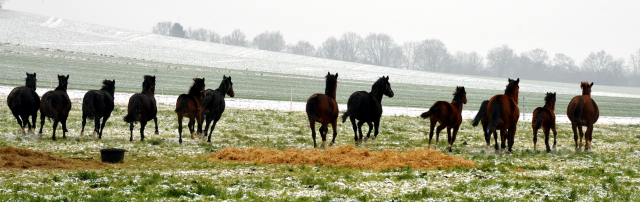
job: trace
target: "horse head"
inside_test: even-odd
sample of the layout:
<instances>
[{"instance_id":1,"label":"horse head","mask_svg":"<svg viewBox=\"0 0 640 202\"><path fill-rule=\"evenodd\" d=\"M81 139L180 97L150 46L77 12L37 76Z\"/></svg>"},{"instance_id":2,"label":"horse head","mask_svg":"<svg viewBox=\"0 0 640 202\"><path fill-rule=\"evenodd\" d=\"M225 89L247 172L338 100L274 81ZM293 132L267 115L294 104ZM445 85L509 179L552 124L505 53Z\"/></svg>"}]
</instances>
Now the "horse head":
<instances>
[{"instance_id":1,"label":"horse head","mask_svg":"<svg viewBox=\"0 0 640 202\"><path fill-rule=\"evenodd\" d=\"M65 75L58 75L59 84L58 87L54 90L65 90L65 91L67 90L69 75L63 76Z\"/></svg>"},{"instance_id":2,"label":"horse head","mask_svg":"<svg viewBox=\"0 0 640 202\"><path fill-rule=\"evenodd\" d=\"M556 93L547 92L545 98L544 97L545 102L545 106L549 106L553 108L555 107L556 97Z\"/></svg>"},{"instance_id":3,"label":"horse head","mask_svg":"<svg viewBox=\"0 0 640 202\"><path fill-rule=\"evenodd\" d=\"M509 78L508 81L509 83L506 88L505 91L504 95L510 96L517 104L519 100L518 96L519 92L519 78L518 78L515 80Z\"/></svg>"},{"instance_id":4,"label":"horse head","mask_svg":"<svg viewBox=\"0 0 640 202\"><path fill-rule=\"evenodd\" d=\"M115 80L108 80L104 79L102 83L103 85L101 89L102 90L104 90L108 92L113 96L114 95L115 87Z\"/></svg>"},{"instance_id":5,"label":"horse head","mask_svg":"<svg viewBox=\"0 0 640 202\"><path fill-rule=\"evenodd\" d=\"M582 95L590 95L591 91L591 89L594 83L592 81L590 85L588 82L581 82L581 84L580 85L583 91Z\"/></svg>"},{"instance_id":6,"label":"horse head","mask_svg":"<svg viewBox=\"0 0 640 202\"><path fill-rule=\"evenodd\" d=\"M383 82L384 86L385 89L383 94L391 98L394 96L394 93L389 82L389 78L388 76L386 77L383 76L380 80Z\"/></svg>"},{"instance_id":7,"label":"horse head","mask_svg":"<svg viewBox=\"0 0 640 202\"><path fill-rule=\"evenodd\" d=\"M36 87L37 80L36 78L36 74L35 72L32 74L26 73L27 77L26 76L26 81L25 86L29 88L30 88L35 91Z\"/></svg>"},{"instance_id":8,"label":"horse head","mask_svg":"<svg viewBox=\"0 0 640 202\"><path fill-rule=\"evenodd\" d=\"M155 76L145 75L144 78L143 85L142 83L143 91L144 92L149 92L154 93L155 89L155 84L156 78Z\"/></svg>"},{"instance_id":9,"label":"horse head","mask_svg":"<svg viewBox=\"0 0 640 202\"><path fill-rule=\"evenodd\" d=\"M194 83L190 89L189 92L189 94L200 97L201 98L205 96L205 78L193 78L194 82Z\"/></svg>"},{"instance_id":10,"label":"horse head","mask_svg":"<svg viewBox=\"0 0 640 202\"><path fill-rule=\"evenodd\" d=\"M233 84L231 80L231 77L226 77L226 75L223 75L223 85L226 81L227 83L227 90L224 92L231 97L234 97L235 95L233 88Z\"/></svg>"},{"instance_id":11,"label":"horse head","mask_svg":"<svg viewBox=\"0 0 640 202\"><path fill-rule=\"evenodd\" d=\"M453 94L454 96L454 101L459 100L461 100L462 103L465 104L467 103L466 92L464 86L457 86L456 89L455 93Z\"/></svg>"},{"instance_id":12,"label":"horse head","mask_svg":"<svg viewBox=\"0 0 640 202\"><path fill-rule=\"evenodd\" d=\"M337 83L338 73L334 74L336 75L331 75L328 71L328 74L325 76L326 80L325 94L331 96L335 99L335 94L337 90Z\"/></svg>"}]
</instances>

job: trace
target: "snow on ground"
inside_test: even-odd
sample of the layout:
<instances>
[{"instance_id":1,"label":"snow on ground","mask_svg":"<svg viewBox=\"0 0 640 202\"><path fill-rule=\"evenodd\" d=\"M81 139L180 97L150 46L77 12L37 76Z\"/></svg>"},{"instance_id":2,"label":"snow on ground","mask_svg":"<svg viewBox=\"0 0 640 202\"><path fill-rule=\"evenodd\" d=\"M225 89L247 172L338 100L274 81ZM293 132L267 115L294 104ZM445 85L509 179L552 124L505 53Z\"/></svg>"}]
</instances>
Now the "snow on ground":
<instances>
[{"instance_id":1,"label":"snow on ground","mask_svg":"<svg viewBox=\"0 0 640 202\"><path fill-rule=\"evenodd\" d=\"M265 110L288 111L305 111L306 102L275 101L271 100L243 99L239 98L230 98L225 98L226 106L231 108ZM412 116L417 117L422 113L428 110L428 108L419 108L405 107L383 106L383 116ZM640 124L640 117L624 117L600 116L597 123L604 124ZM174 95L164 95L156 94L155 97L158 104L175 105L178 96ZM72 101L81 102L84 95L87 91L77 90L68 90L67 93ZM127 104L128 100L132 93L115 93L114 102L120 104ZM478 111L463 110L462 115L464 119L473 119ZM6 97L14 87L4 86L0 86L0 96ZM556 114L556 123L570 123L569 119L563 114ZM531 121L532 114L528 113L520 116L520 121ZM38 88L37 93L41 95L52 89ZM344 104L339 104L340 111L345 111L348 107ZM74 105L79 107L81 105Z\"/></svg>"}]
</instances>

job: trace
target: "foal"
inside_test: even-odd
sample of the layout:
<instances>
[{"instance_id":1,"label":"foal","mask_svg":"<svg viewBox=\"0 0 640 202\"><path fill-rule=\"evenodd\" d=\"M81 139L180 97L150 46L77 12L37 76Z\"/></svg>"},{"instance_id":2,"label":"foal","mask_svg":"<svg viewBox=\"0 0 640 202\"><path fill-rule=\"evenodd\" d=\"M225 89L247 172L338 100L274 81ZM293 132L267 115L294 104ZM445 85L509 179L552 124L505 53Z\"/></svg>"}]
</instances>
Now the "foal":
<instances>
[{"instance_id":1,"label":"foal","mask_svg":"<svg viewBox=\"0 0 640 202\"><path fill-rule=\"evenodd\" d=\"M545 136L546 152L550 153L551 150L549 144L549 133L551 129L554 134L554 139L553 148L556 149L556 137L557 135L555 119L555 113L554 113L556 98L556 93L552 93L548 92L545 97L545 106L536 108L533 112L532 125L533 133L534 151L536 151L537 135L538 129L542 128Z\"/></svg>"},{"instance_id":2,"label":"foal","mask_svg":"<svg viewBox=\"0 0 640 202\"><path fill-rule=\"evenodd\" d=\"M593 124L596 123L599 117L599 109L597 105L590 95L593 82L590 84L587 82L582 82L580 86L581 86L582 90L582 96L575 96L571 101L567 109L567 116L570 120L572 124L572 129L574 133L575 148L577 152L580 152L582 147L582 139L584 135L585 138L585 151L591 150L590 149L592 138L593 128ZM587 126L587 131L583 134L582 126ZM578 143L578 130L579 134L580 141Z\"/></svg>"},{"instance_id":3,"label":"foal","mask_svg":"<svg viewBox=\"0 0 640 202\"><path fill-rule=\"evenodd\" d=\"M198 135L202 134L202 111L201 100L204 96L205 82L205 78L193 78L194 82L190 89L188 94L181 94L177 99L175 112L176 112L178 117L178 121L179 143L182 144L182 120L184 115L189 118L188 128L190 129L191 139L194 139L194 129L195 121L197 121L197 131Z\"/></svg>"},{"instance_id":4,"label":"foal","mask_svg":"<svg viewBox=\"0 0 640 202\"><path fill-rule=\"evenodd\" d=\"M421 117L424 119L430 118L430 126L429 143L428 148L430 148L434 130L436 123L440 123L436 131L436 143L434 147L434 151L436 149L439 142L439 134L446 126L447 130L447 135L448 145L447 149L450 153L452 150L452 146L456 138L457 133L462 122L462 114L463 104L467 104L466 92L464 86L457 86L454 95L453 93L454 97L451 103L444 101L437 101L430 107L428 111L421 114ZM453 134L450 132L453 127Z\"/></svg>"},{"instance_id":5,"label":"foal","mask_svg":"<svg viewBox=\"0 0 640 202\"><path fill-rule=\"evenodd\" d=\"M53 91L49 91L44 94L41 99L40 105L41 121L41 127L39 133L40 137L42 137L42 128L45 122L45 117L53 120L53 133L52 138L55 142L56 138L55 133L59 121L61 123L63 131L63 139L66 139L66 132L68 132L66 125L66 122L69 115L69 112L72 106L69 97L67 93L67 88L69 76L58 75L59 85Z\"/></svg>"}]
</instances>

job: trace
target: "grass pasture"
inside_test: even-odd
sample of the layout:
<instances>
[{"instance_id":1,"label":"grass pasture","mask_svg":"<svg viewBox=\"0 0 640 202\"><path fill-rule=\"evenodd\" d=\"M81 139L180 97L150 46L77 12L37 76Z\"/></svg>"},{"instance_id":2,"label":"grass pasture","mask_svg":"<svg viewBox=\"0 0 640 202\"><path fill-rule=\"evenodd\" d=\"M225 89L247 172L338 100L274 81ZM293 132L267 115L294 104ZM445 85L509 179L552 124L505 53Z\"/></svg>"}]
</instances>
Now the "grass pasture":
<instances>
[{"instance_id":1,"label":"grass pasture","mask_svg":"<svg viewBox=\"0 0 640 202\"><path fill-rule=\"evenodd\" d=\"M463 124L451 154L476 162L477 167L421 170L408 167L382 170L356 169L310 165L299 166L246 163L227 161L208 161L207 156L228 147L248 148L253 147L281 150L288 148L311 149L312 144L305 113L298 112L228 109L216 128L211 144L199 139L185 139L183 145L178 145L176 118L171 106L161 106L159 110L160 135L152 135L152 123L147 126L146 141L140 142L138 133L134 130L134 142L130 144L128 127L122 120L126 106L118 105L107 125L102 140L90 137L79 139L80 127L80 104L75 102L68 122L70 131L67 139L51 140L51 122L46 123L42 140L32 135L24 136L18 134L19 128L9 111L4 100L0 100L0 147L10 146L41 151L54 156L89 161L99 161L99 148L124 148L128 150L124 163L108 165L100 169L40 170L0 169L0 201L147 201L152 200L187 201L222 201L374 201L453 200L478 201L548 200L553 201L640 200L640 170L640 152L637 147L640 142L640 125L597 125L594 134L593 152L575 153L570 125L558 124L558 148L550 154L533 152L529 123L519 123L514 153L509 156L495 155L493 151L485 151L481 129L471 127L467 119ZM426 147L427 122L415 117L389 116L382 119L380 138L374 143L367 143L359 147L375 151L390 149L404 151ZM353 145L353 136L350 124L339 123L337 145ZM446 146L445 136L441 136L440 149ZM540 137L538 146L544 144ZM90 122L88 128L94 127Z\"/></svg>"}]
</instances>

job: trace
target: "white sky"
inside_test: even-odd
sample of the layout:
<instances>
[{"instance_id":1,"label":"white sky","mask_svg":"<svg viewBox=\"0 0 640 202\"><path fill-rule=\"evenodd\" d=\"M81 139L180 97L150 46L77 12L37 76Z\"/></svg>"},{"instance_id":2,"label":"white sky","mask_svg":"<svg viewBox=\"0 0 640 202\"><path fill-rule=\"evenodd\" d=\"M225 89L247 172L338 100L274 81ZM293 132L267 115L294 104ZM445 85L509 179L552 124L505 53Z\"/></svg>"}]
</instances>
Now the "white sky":
<instances>
[{"instance_id":1,"label":"white sky","mask_svg":"<svg viewBox=\"0 0 640 202\"><path fill-rule=\"evenodd\" d=\"M428 39L440 39L452 54L458 51L475 51L485 56L490 49L506 44L518 54L537 48L545 49L552 59L555 53L563 53L575 59L579 65L591 52L603 50L617 58L628 60L629 56L640 49L640 0L616 1L460 1L456 0L432 1L324 0L320 1L280 0L225 1L195 0L187 1L147 0L9 0L3 8L84 22L149 32L155 24L161 21L179 22L185 27L212 29L224 37L238 27L250 40L260 32L280 30L287 43L292 44L300 40L308 41L317 47L330 36L338 37L348 31L356 32L363 37L372 32L385 33L393 37L397 44Z\"/></svg>"}]
</instances>

